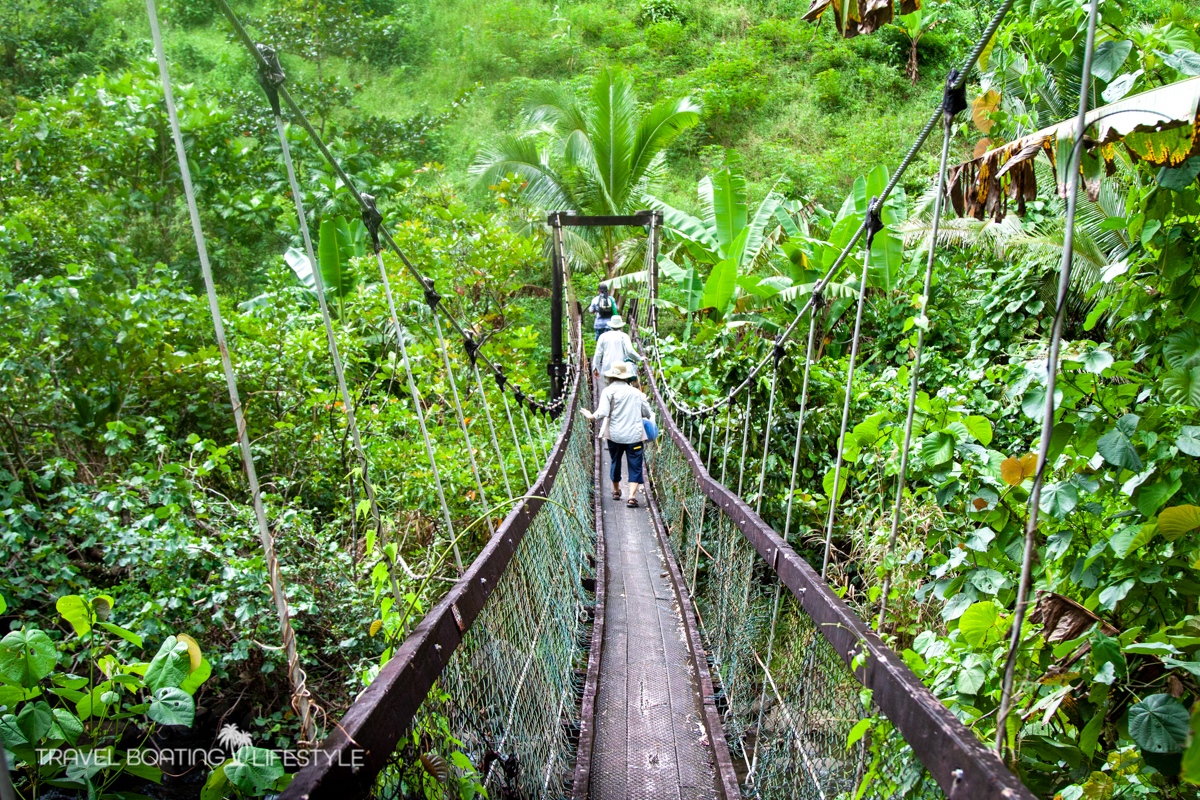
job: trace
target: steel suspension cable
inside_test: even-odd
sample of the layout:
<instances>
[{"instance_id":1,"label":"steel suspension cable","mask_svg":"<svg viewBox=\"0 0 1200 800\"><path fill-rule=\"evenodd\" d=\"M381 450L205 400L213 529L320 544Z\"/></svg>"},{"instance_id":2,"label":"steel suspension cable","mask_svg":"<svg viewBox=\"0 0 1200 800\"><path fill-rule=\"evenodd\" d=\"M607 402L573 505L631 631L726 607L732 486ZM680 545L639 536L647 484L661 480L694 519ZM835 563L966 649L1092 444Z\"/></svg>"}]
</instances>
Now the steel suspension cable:
<instances>
[{"instance_id":1,"label":"steel suspension cable","mask_svg":"<svg viewBox=\"0 0 1200 800\"><path fill-rule=\"evenodd\" d=\"M463 572L463 565L454 528L453 519L449 509L436 459L436 453L427 428L423 404L418 390L404 338L404 330L399 323L392 291L381 249L376 245L376 256L383 283L391 321L394 329L401 358L405 371L409 389L426 453L430 466L447 534L452 545L456 566L459 573Z\"/></svg>"},{"instance_id":2,"label":"steel suspension cable","mask_svg":"<svg viewBox=\"0 0 1200 800\"><path fill-rule=\"evenodd\" d=\"M810 325L807 340L805 360L800 398L800 407L798 416L796 436L786 508L785 525L783 535L784 541L788 541L791 522L803 431L807 408L809 379L811 371L816 325L816 314L810 316Z\"/></svg>"},{"instance_id":3,"label":"steel suspension cable","mask_svg":"<svg viewBox=\"0 0 1200 800\"><path fill-rule=\"evenodd\" d=\"M878 219L881 204L878 198L873 198L866 213L868 222L875 216L875 221L865 243L862 270L858 289L859 293L847 371L845 392L835 464L833 485L829 500L830 505L826 526L823 560L821 574L826 579L830 561L832 537L836 516L836 512L841 496L841 474L844 461L844 451L853 394L853 385L861 334L861 326L865 302L870 263L870 254L874 233L879 229L873 226L882 224Z\"/></svg>"},{"instance_id":4,"label":"steel suspension cable","mask_svg":"<svg viewBox=\"0 0 1200 800\"><path fill-rule=\"evenodd\" d=\"M911 371L903 442L901 449L900 464L888 543L884 558L885 572L882 588L877 625L877 630L882 632L893 574L891 560L897 541L913 433L916 403L920 378L920 371L926 331L929 325L928 308L940 226L946 191L948 153L953 130L954 115L947 106L944 116L944 131L939 163L939 168L930 240L919 313L924 323L918 325L917 342Z\"/></svg>"},{"instance_id":5,"label":"steel suspension cable","mask_svg":"<svg viewBox=\"0 0 1200 800\"><path fill-rule=\"evenodd\" d=\"M760 469L758 495L755 505L755 512L760 514L765 490L765 482L769 452L771 432L779 371L784 351L782 343L776 343L774 347L774 362L766 423L764 430L762 461Z\"/></svg>"},{"instance_id":6,"label":"steel suspension cable","mask_svg":"<svg viewBox=\"0 0 1200 800\"><path fill-rule=\"evenodd\" d=\"M780 342L788 339L804 316L814 310L814 299L822 294L861 238L867 231L868 220L864 219L831 266L815 285L807 302L779 336ZM1013 6L1015 0L1005 0L996 12L969 55L965 58L950 85L951 90L958 91L964 87L971 70ZM878 198L881 207L895 188L942 117L941 105L930 118L919 133ZM674 392L668 387L665 395L670 403L685 415L709 413L730 402L732 398L749 387L751 382L766 365L771 357L768 353L753 367L747 377L724 398L707 406L692 408L674 399Z\"/></svg>"},{"instance_id":7,"label":"steel suspension cable","mask_svg":"<svg viewBox=\"0 0 1200 800\"><path fill-rule=\"evenodd\" d=\"M447 347L438 315L434 313L433 318L441 356L451 388L454 408L457 420L465 442L469 462L479 495L480 504L483 510L486 525L490 535L494 533L494 524L491 517L490 510L465 418L454 372L449 356Z\"/></svg>"},{"instance_id":8,"label":"steel suspension cable","mask_svg":"<svg viewBox=\"0 0 1200 800\"><path fill-rule=\"evenodd\" d=\"M527 492L531 484L528 473L523 452L518 434L514 424L510 406L506 392L501 388L501 395L504 405L509 428L512 434L526 488L523 493Z\"/></svg>"},{"instance_id":9,"label":"steel suspension cable","mask_svg":"<svg viewBox=\"0 0 1200 800\"><path fill-rule=\"evenodd\" d=\"M503 453L500 446L490 409L477 363L472 362L472 369L475 379L477 391L479 392L497 461L499 465L508 499L512 500L514 496L511 487Z\"/></svg>"},{"instance_id":10,"label":"steel suspension cable","mask_svg":"<svg viewBox=\"0 0 1200 800\"><path fill-rule=\"evenodd\" d=\"M381 552L386 553L387 537L374 488L369 473L369 464L357 425L354 400L348 390L344 374L344 368L333 327L325 291L324 281L313 247L302 195L296 176L284 121L280 115L277 99L272 99L272 108L284 163L296 210L305 251L310 263L323 322L336 380L346 413L347 425L359 463L364 491L367 496L373 521L381 544ZM387 564L394 597L399 604L403 599L395 573L395 562L387 557ZM415 574L397 549L396 558L410 578L416 578ZM351 513L357 513L352 502Z\"/></svg>"},{"instance_id":11,"label":"steel suspension cable","mask_svg":"<svg viewBox=\"0 0 1200 800\"><path fill-rule=\"evenodd\" d=\"M752 407L753 393L746 394L746 407L743 421L742 444L739 458L738 497L742 496L744 471L749 439L750 423Z\"/></svg>"},{"instance_id":12,"label":"steel suspension cable","mask_svg":"<svg viewBox=\"0 0 1200 800\"><path fill-rule=\"evenodd\" d=\"M155 0L145 0L170 126L208 302L235 422L244 469L247 477L261 544L266 562L269 586L279 622L292 690L292 705L299 717L306 743L316 746L317 732L313 717L313 706L307 684L307 676L300 663L286 595L282 586L282 578L273 538L266 516L236 379L229 350L184 144L157 13Z\"/></svg>"},{"instance_id":13,"label":"steel suspension cable","mask_svg":"<svg viewBox=\"0 0 1200 800\"><path fill-rule=\"evenodd\" d=\"M1003 756L1017 658L1032 579L1032 558L1036 540L1041 495L1054 425L1055 393L1061 342L1074 256L1073 244L1082 151L1086 130L1092 67L1098 18L1099 0L1091 0L1083 59L1079 102L1072 150L1068 166L1064 238L1055 313L1049 344L1049 351L1046 364L1046 394L1035 476L1030 494L1020 576L1009 644L1005 662L994 749L998 756Z\"/></svg>"}]
</instances>

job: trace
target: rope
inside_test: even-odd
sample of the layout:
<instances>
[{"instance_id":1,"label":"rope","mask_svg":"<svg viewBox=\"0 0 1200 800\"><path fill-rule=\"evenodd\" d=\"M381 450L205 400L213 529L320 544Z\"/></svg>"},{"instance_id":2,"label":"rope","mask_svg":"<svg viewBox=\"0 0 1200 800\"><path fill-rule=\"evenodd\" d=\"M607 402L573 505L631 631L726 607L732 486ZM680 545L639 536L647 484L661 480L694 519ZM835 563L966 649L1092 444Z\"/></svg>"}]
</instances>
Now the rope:
<instances>
[{"instance_id":1,"label":"rope","mask_svg":"<svg viewBox=\"0 0 1200 800\"><path fill-rule=\"evenodd\" d=\"M460 575L463 570L463 563L454 532L453 520L447 503L443 486L437 465L435 451L427 429L424 410L411 365L404 338L404 331L399 324L392 292L381 250L376 247L376 255L388 305L390 318L396 334L396 339L405 371L410 392L427 456L429 462L447 533L452 543L456 566Z\"/></svg>"},{"instance_id":2,"label":"rope","mask_svg":"<svg viewBox=\"0 0 1200 800\"><path fill-rule=\"evenodd\" d=\"M263 504L249 438L227 341L184 145L154 0L145 1L174 144L211 315L237 431L242 459L250 490L260 539L267 567L269 585L278 618L292 686L292 704L299 717L306 742L316 745L317 733L313 717L314 707L306 683L306 675L300 664L286 596L283 589L280 569Z\"/></svg>"},{"instance_id":3,"label":"rope","mask_svg":"<svg viewBox=\"0 0 1200 800\"><path fill-rule=\"evenodd\" d=\"M1047 369L1046 397L1036 471L1030 495L1021 570L1010 640L1005 663L994 750L999 757L1003 755L1017 657L1032 578L1032 554L1035 546L1041 495L1054 423L1054 401L1061 339L1073 262L1074 225L1077 207L1080 164L1085 133L1098 13L1099 0L1091 0L1082 69L1082 78L1074 142L1067 174L1067 204L1061 265L1055 315L1051 333Z\"/></svg>"},{"instance_id":4,"label":"rope","mask_svg":"<svg viewBox=\"0 0 1200 800\"><path fill-rule=\"evenodd\" d=\"M490 507L487 500L462 407L453 368L450 361L446 344L439 318L435 313L433 317L441 355L452 392L453 402L457 420L463 436L471 469L479 495L479 500L484 512L489 535L494 534L494 525L489 512Z\"/></svg>"},{"instance_id":5,"label":"rope","mask_svg":"<svg viewBox=\"0 0 1200 800\"><path fill-rule=\"evenodd\" d=\"M820 280L814 285L812 293L800 311L778 337L780 343L788 339L804 316L815 310L816 299L821 295L843 264L859 240L867 231L868 220L864 219L835 261ZM952 72L951 90L957 92L965 86L970 71L1014 4L1015 0L1005 0L996 13L971 52L958 69ZM772 357L769 353L755 365L745 379L723 398L707 406L693 408L675 399L674 392L666 383L664 374L664 395L669 403L686 416L708 414L731 402L733 398L747 388ZM878 198L880 208L902 178L943 114L941 105L930 118L919 133Z\"/></svg>"},{"instance_id":6,"label":"rope","mask_svg":"<svg viewBox=\"0 0 1200 800\"><path fill-rule=\"evenodd\" d=\"M855 321L847 370L846 385L835 465L833 486L829 499L830 505L826 528L821 576L826 578L830 559L832 536L840 494L840 479L844 458L844 449L853 394L853 383L860 342L862 317L865 304L866 288L870 263L870 253L874 231L867 237L864 250L863 265L860 281ZM868 222L880 209L880 203L876 197L870 205L867 215Z\"/></svg>"},{"instance_id":7,"label":"rope","mask_svg":"<svg viewBox=\"0 0 1200 800\"><path fill-rule=\"evenodd\" d=\"M911 371L904 437L901 450L901 458L889 538L884 560L885 570L876 630L882 631L893 574L890 563L897 541L913 433L915 410L926 329L928 325L927 309L930 295L935 258L946 189L948 153L953 130L954 115L947 111L944 115L944 132L939 164L937 195L934 204L932 227L921 301L920 313L925 319L926 324L918 327L918 338Z\"/></svg>"}]
</instances>

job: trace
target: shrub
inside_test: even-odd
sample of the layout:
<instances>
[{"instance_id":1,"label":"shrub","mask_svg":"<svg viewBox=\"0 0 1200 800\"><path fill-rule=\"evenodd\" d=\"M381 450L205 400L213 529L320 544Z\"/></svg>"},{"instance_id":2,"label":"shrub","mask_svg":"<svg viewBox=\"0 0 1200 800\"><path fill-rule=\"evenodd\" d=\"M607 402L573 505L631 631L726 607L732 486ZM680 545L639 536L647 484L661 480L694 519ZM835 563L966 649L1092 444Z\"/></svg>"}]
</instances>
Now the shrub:
<instances>
[{"instance_id":1,"label":"shrub","mask_svg":"<svg viewBox=\"0 0 1200 800\"><path fill-rule=\"evenodd\" d=\"M818 73L814 79L817 103L826 111L836 110L843 105L844 99L842 81L841 77L837 70L831 68Z\"/></svg>"},{"instance_id":2,"label":"shrub","mask_svg":"<svg viewBox=\"0 0 1200 800\"><path fill-rule=\"evenodd\" d=\"M186 28L192 28L207 25L214 19L215 11L213 0L173 0L167 8L171 19Z\"/></svg>"},{"instance_id":3,"label":"shrub","mask_svg":"<svg viewBox=\"0 0 1200 800\"><path fill-rule=\"evenodd\" d=\"M647 46L656 51L666 53L673 52L684 40L684 26L674 19L645 26L645 39Z\"/></svg>"},{"instance_id":4,"label":"shrub","mask_svg":"<svg viewBox=\"0 0 1200 800\"><path fill-rule=\"evenodd\" d=\"M642 0L639 21L644 25L666 22L673 22L682 23L686 21L686 17L677 0Z\"/></svg>"}]
</instances>

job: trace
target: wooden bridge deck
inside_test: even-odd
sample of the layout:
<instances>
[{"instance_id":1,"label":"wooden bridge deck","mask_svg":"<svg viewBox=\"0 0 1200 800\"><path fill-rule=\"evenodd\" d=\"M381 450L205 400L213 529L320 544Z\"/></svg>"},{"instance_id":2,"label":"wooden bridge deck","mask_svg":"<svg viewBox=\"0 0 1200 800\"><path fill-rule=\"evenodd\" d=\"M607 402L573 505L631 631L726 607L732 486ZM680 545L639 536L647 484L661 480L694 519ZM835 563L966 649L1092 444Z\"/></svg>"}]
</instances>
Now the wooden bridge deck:
<instances>
[{"instance_id":1,"label":"wooden bridge deck","mask_svg":"<svg viewBox=\"0 0 1200 800\"><path fill-rule=\"evenodd\" d=\"M633 798L721 798L715 754L708 731L711 720L705 720L704 685L712 695L701 652L698 663L692 650L687 623L695 620L682 608L671 576L679 574L660 544L652 513L645 502L635 510L612 498L608 477L609 455L604 451L600 478L605 566L605 595L603 642L595 704L595 733L588 795L594 800Z\"/></svg>"}]
</instances>

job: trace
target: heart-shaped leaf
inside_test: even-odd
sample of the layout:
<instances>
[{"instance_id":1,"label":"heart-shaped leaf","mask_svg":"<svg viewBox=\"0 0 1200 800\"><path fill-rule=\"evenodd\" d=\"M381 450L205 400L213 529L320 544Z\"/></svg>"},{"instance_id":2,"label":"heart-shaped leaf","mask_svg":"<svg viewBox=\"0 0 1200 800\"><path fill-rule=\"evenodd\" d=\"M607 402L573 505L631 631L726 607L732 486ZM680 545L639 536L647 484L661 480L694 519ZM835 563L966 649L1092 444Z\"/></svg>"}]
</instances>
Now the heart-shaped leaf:
<instances>
[{"instance_id":1,"label":"heart-shaped leaf","mask_svg":"<svg viewBox=\"0 0 1200 800\"><path fill-rule=\"evenodd\" d=\"M982 445L986 447L992 442L993 436L993 427L990 421L986 417L973 415L965 418L963 423L972 436Z\"/></svg>"},{"instance_id":2,"label":"heart-shaped leaf","mask_svg":"<svg viewBox=\"0 0 1200 800\"><path fill-rule=\"evenodd\" d=\"M1200 365L1200 333L1190 329L1185 329L1171 334L1167 339L1163 349L1164 356L1169 366L1175 369L1186 369Z\"/></svg>"},{"instance_id":3,"label":"heart-shaped leaf","mask_svg":"<svg viewBox=\"0 0 1200 800\"><path fill-rule=\"evenodd\" d=\"M948 462L953 458L956 439L954 435L946 431L937 431L927 435L922 441L920 449L920 455L927 464L934 466Z\"/></svg>"},{"instance_id":4,"label":"heart-shaped leaf","mask_svg":"<svg viewBox=\"0 0 1200 800\"><path fill-rule=\"evenodd\" d=\"M1092 75L1101 81L1108 82L1112 80L1126 60L1133 47L1133 42L1129 40L1108 40L1096 46L1093 57L1092 70Z\"/></svg>"},{"instance_id":5,"label":"heart-shaped leaf","mask_svg":"<svg viewBox=\"0 0 1200 800\"><path fill-rule=\"evenodd\" d=\"M58 661L57 651L54 644L44 632L35 628L9 632L0 642L0 675L8 681L27 688L32 687L52 672Z\"/></svg>"},{"instance_id":6,"label":"heart-shaped leaf","mask_svg":"<svg viewBox=\"0 0 1200 800\"><path fill-rule=\"evenodd\" d=\"M1176 441L1176 446L1181 452L1194 457L1200 457L1200 426L1182 426L1180 434Z\"/></svg>"},{"instance_id":7,"label":"heart-shaped leaf","mask_svg":"<svg viewBox=\"0 0 1200 800\"><path fill-rule=\"evenodd\" d=\"M1157 753L1175 753L1183 750L1187 740L1189 729L1189 714L1179 701L1168 694L1154 694L1131 706L1128 713L1128 724L1130 735L1142 750Z\"/></svg>"},{"instance_id":8,"label":"heart-shaped leaf","mask_svg":"<svg viewBox=\"0 0 1200 800\"><path fill-rule=\"evenodd\" d=\"M1187 369L1172 369L1164 375L1161 384L1164 395L1173 402L1200 407L1200 366Z\"/></svg>"},{"instance_id":9,"label":"heart-shaped leaf","mask_svg":"<svg viewBox=\"0 0 1200 800\"><path fill-rule=\"evenodd\" d=\"M1097 450L1108 463L1137 473L1143 470L1143 464L1130 439L1120 428L1114 427L1108 431L1097 440Z\"/></svg>"},{"instance_id":10,"label":"heart-shaped leaf","mask_svg":"<svg viewBox=\"0 0 1200 800\"><path fill-rule=\"evenodd\" d=\"M164 725L180 725L190 727L194 721L195 705L193 698L180 688L172 687L164 687L154 692L146 715L154 721Z\"/></svg>"},{"instance_id":11,"label":"heart-shaped leaf","mask_svg":"<svg viewBox=\"0 0 1200 800\"><path fill-rule=\"evenodd\" d=\"M63 618L70 623L77 636L83 636L91 630L94 619L94 614L90 603L78 595L65 595L57 600L56 609Z\"/></svg>"},{"instance_id":12,"label":"heart-shaped leaf","mask_svg":"<svg viewBox=\"0 0 1200 800\"><path fill-rule=\"evenodd\" d=\"M224 766L226 776L232 785L248 794L258 796L275 788L276 783L283 777L285 771L279 756L271 750L250 746L244 746L238 750L233 760L226 762Z\"/></svg>"},{"instance_id":13,"label":"heart-shaped leaf","mask_svg":"<svg viewBox=\"0 0 1200 800\"><path fill-rule=\"evenodd\" d=\"M1065 482L1047 484L1043 486L1040 502L1040 507L1042 511L1051 515L1061 520L1074 509L1078 502L1078 490L1072 483Z\"/></svg>"},{"instance_id":14,"label":"heart-shaped leaf","mask_svg":"<svg viewBox=\"0 0 1200 800\"><path fill-rule=\"evenodd\" d=\"M179 687L191 670L191 661L188 644L170 635L163 643L157 653L148 666L145 677L145 683L153 692L165 687Z\"/></svg>"}]
</instances>

